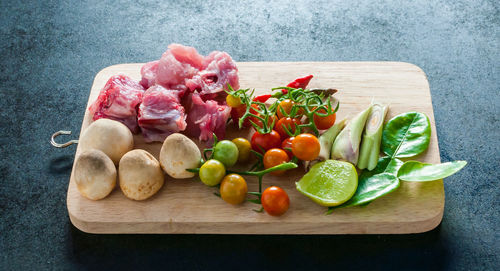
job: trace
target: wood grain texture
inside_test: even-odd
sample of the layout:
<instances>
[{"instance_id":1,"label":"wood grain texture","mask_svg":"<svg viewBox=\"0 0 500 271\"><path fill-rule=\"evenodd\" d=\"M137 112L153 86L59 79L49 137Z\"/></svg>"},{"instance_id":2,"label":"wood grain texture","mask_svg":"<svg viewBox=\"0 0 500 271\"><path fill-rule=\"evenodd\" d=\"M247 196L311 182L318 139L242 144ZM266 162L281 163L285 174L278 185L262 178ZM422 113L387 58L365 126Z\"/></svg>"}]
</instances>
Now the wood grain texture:
<instances>
[{"instance_id":1,"label":"wood grain texture","mask_svg":"<svg viewBox=\"0 0 500 271\"><path fill-rule=\"evenodd\" d=\"M67 206L71 221L80 230L91 233L201 233L224 234L393 234L425 232L436 227L441 222L444 206L444 190L442 180L422 183L403 182L398 190L363 207L340 208L331 215L324 215L326 208L318 205L295 190L295 183L304 174L300 167L279 177L269 176L264 177L264 186L277 185L285 189L289 195L291 204L287 213L279 218L251 211L259 206L248 202L238 206L229 205L212 194L217 190L191 179L175 180L166 176L165 186L154 196L146 201L133 201L126 198L118 187L105 199L98 201L87 200L78 193L72 173L67 194ZM429 86L424 72L413 64L397 62L238 62L241 88L255 88L258 93L269 92L270 88L283 85L297 77L311 74L315 76L309 87L332 87L341 90L335 95L342 102L336 119L352 116L367 107L373 98L382 103L391 105L386 120L400 113L411 111L423 112L430 118L432 133L429 149L415 160L439 164L440 158ZM105 68L97 74L92 87L87 108L96 98L109 77L120 73L128 75L135 79L140 79L140 64L121 64ZM141 135L135 135L135 148L145 149L158 158L161 143L145 144ZM226 137L249 136L249 131L235 131L230 124ZM257 179L246 176L250 191L257 191ZM81 132L92 122L87 109L83 121Z\"/></svg>"}]
</instances>

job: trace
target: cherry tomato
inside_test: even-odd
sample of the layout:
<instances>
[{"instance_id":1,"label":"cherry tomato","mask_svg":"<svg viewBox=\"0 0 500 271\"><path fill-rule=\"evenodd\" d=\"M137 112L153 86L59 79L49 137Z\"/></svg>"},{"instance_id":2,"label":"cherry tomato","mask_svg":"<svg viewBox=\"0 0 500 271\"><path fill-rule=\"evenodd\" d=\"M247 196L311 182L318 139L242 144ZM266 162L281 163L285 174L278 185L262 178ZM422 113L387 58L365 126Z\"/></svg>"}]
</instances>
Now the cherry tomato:
<instances>
[{"instance_id":1,"label":"cherry tomato","mask_svg":"<svg viewBox=\"0 0 500 271\"><path fill-rule=\"evenodd\" d=\"M241 203L245 201L246 195L248 191L247 184L244 178L237 174L227 174L223 179L220 186L220 194L223 200L228 203L236 205Z\"/></svg>"},{"instance_id":2,"label":"cherry tomato","mask_svg":"<svg viewBox=\"0 0 500 271\"><path fill-rule=\"evenodd\" d=\"M206 161L201 167L199 173L200 180L205 184L209 186L214 186L220 183L223 178L225 174L225 168L223 164L219 161L214 159L213 159Z\"/></svg>"},{"instance_id":3,"label":"cherry tomato","mask_svg":"<svg viewBox=\"0 0 500 271\"><path fill-rule=\"evenodd\" d=\"M277 109L277 114L280 119L284 117L287 117L280 111L285 111L287 115L289 115L294 104L294 102L293 101L289 99L285 99L280 102Z\"/></svg>"},{"instance_id":4,"label":"cherry tomato","mask_svg":"<svg viewBox=\"0 0 500 271\"><path fill-rule=\"evenodd\" d=\"M299 125L301 124L300 120L299 120L295 118L286 117L279 119L277 123L276 124L275 129L280 135L282 140L289 137L289 136L284 127L289 131L293 133L294 133L296 129L295 124Z\"/></svg>"},{"instance_id":5,"label":"cherry tomato","mask_svg":"<svg viewBox=\"0 0 500 271\"><path fill-rule=\"evenodd\" d=\"M313 116L315 126L320 130L324 130L329 128L333 125L334 125L336 118L336 114L334 113L327 116L320 116L316 114L314 114L314 118ZM323 113L327 113L327 112L323 107L316 112Z\"/></svg>"},{"instance_id":6,"label":"cherry tomato","mask_svg":"<svg viewBox=\"0 0 500 271\"><path fill-rule=\"evenodd\" d=\"M246 110L246 106L242 104L241 106L235 107L231 109L231 117L233 121L233 122L238 128L239 119L245 114ZM246 118L243 123L242 126L247 128L251 126L250 122L249 122L248 118Z\"/></svg>"},{"instance_id":7,"label":"cherry tomato","mask_svg":"<svg viewBox=\"0 0 500 271\"><path fill-rule=\"evenodd\" d=\"M262 134L258 132L255 132L252 137L251 140L252 149L257 152L261 153L265 153L265 151L266 151L273 148L279 148L281 145L281 140L280 136L276 131L272 130L270 133Z\"/></svg>"},{"instance_id":8,"label":"cherry tomato","mask_svg":"<svg viewBox=\"0 0 500 271\"><path fill-rule=\"evenodd\" d=\"M237 161L239 156L239 150L236 144L231 141L227 140L222 140L217 143L214 148L214 153L213 158L223 163L226 168L229 167L233 166Z\"/></svg>"},{"instance_id":9,"label":"cherry tomato","mask_svg":"<svg viewBox=\"0 0 500 271\"><path fill-rule=\"evenodd\" d=\"M275 115L273 115L269 117L269 119L268 123L271 128L272 128L273 130L276 125L278 121L277 116ZM274 126L273 124L274 121Z\"/></svg>"},{"instance_id":10,"label":"cherry tomato","mask_svg":"<svg viewBox=\"0 0 500 271\"><path fill-rule=\"evenodd\" d=\"M283 111L279 108L282 108L288 116L291 113L292 107L296 103L289 99L285 99L280 102L278 106L277 111L278 118L280 118L287 117L280 111ZM303 115L303 109L301 108L299 108L295 116L293 117L299 117Z\"/></svg>"},{"instance_id":11,"label":"cherry tomato","mask_svg":"<svg viewBox=\"0 0 500 271\"><path fill-rule=\"evenodd\" d=\"M290 161L290 159L286 152L284 150L277 148L273 148L271 149L270 149L265 153L263 158L263 162L265 169L267 169L281 164ZM280 171L274 171L269 174L271 174L277 176L283 175L282 174L286 171L282 170L278 170Z\"/></svg>"},{"instance_id":12,"label":"cherry tomato","mask_svg":"<svg viewBox=\"0 0 500 271\"><path fill-rule=\"evenodd\" d=\"M292 142L292 152L299 160L309 161L313 160L318 157L320 150L320 144L318 138L311 134L305 133L296 136Z\"/></svg>"},{"instance_id":13,"label":"cherry tomato","mask_svg":"<svg viewBox=\"0 0 500 271\"><path fill-rule=\"evenodd\" d=\"M281 147L287 154L291 159L293 157L292 148L292 143L295 138L296 137L290 137L283 140Z\"/></svg>"},{"instance_id":14,"label":"cherry tomato","mask_svg":"<svg viewBox=\"0 0 500 271\"><path fill-rule=\"evenodd\" d=\"M233 108L235 108L241 105L242 105L241 100L239 97L231 95L227 95L226 97L226 101L227 105Z\"/></svg>"},{"instance_id":15,"label":"cherry tomato","mask_svg":"<svg viewBox=\"0 0 500 271\"><path fill-rule=\"evenodd\" d=\"M239 137L232 140L233 143L237 146L238 150L238 162L245 162L249 159L250 155L251 144L250 143L247 139Z\"/></svg>"},{"instance_id":16,"label":"cherry tomato","mask_svg":"<svg viewBox=\"0 0 500 271\"><path fill-rule=\"evenodd\" d=\"M288 210L290 202L289 198L286 192L282 188L275 186L271 186L264 190L261 197L261 202L264 209L269 215L275 216L279 216L283 214Z\"/></svg>"},{"instance_id":17,"label":"cherry tomato","mask_svg":"<svg viewBox=\"0 0 500 271\"><path fill-rule=\"evenodd\" d=\"M273 120L275 126L277 122L276 118L277 117L273 115L268 117L268 125L271 129L274 127L271 127L273 124ZM251 117L252 121L259 127L262 129L263 127L262 123L264 123L261 120L253 117Z\"/></svg>"},{"instance_id":18,"label":"cherry tomato","mask_svg":"<svg viewBox=\"0 0 500 271\"><path fill-rule=\"evenodd\" d=\"M252 108L248 111L251 113L255 115L260 116L260 114L254 109L259 109L259 106L256 104L252 104L251 106ZM257 124L259 124L260 120L258 118L251 116L250 116L246 118L248 119L248 120L253 122Z\"/></svg>"}]
</instances>

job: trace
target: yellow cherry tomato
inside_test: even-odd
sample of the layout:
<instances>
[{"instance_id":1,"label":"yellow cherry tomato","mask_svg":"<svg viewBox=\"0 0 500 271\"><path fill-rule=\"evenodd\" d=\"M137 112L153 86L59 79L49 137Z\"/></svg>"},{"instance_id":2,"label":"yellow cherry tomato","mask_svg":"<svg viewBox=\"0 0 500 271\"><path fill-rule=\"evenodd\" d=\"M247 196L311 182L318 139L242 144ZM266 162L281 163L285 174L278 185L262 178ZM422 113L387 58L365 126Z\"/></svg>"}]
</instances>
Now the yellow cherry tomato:
<instances>
[{"instance_id":1,"label":"yellow cherry tomato","mask_svg":"<svg viewBox=\"0 0 500 271\"><path fill-rule=\"evenodd\" d=\"M237 146L238 150L238 162L247 162L250 156L251 145L250 143L247 139L240 137L232 140L233 143Z\"/></svg>"},{"instance_id":2,"label":"yellow cherry tomato","mask_svg":"<svg viewBox=\"0 0 500 271\"><path fill-rule=\"evenodd\" d=\"M199 173L199 177L201 181L205 184L209 186L214 186L220 183L226 173L225 168L223 163L217 160L213 159L206 161L201 167Z\"/></svg>"},{"instance_id":3,"label":"yellow cherry tomato","mask_svg":"<svg viewBox=\"0 0 500 271\"><path fill-rule=\"evenodd\" d=\"M236 205L241 203L245 201L246 195L248 191L247 184L244 178L237 174L227 174L223 179L220 186L220 194L223 200L228 203Z\"/></svg>"},{"instance_id":4,"label":"yellow cherry tomato","mask_svg":"<svg viewBox=\"0 0 500 271\"><path fill-rule=\"evenodd\" d=\"M226 101L227 105L233 108L235 108L243 104L242 103L240 99L241 98L231 95L227 95L226 97Z\"/></svg>"}]
</instances>

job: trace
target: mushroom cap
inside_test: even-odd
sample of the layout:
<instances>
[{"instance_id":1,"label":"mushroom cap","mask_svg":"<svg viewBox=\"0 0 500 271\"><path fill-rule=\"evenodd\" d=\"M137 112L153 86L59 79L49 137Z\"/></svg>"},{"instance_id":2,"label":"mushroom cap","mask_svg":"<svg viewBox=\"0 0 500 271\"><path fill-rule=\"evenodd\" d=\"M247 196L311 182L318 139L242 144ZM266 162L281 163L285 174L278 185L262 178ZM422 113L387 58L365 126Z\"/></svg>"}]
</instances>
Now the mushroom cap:
<instances>
[{"instance_id":1,"label":"mushroom cap","mask_svg":"<svg viewBox=\"0 0 500 271\"><path fill-rule=\"evenodd\" d=\"M133 136L130 130L125 125L120 122L113 120L103 118L97 120L92 123L84 130L79 142L81 150L97 149L102 151L109 156L115 165L119 164L120 159L124 154L133 149L134 144L133 140Z\"/></svg>"},{"instance_id":2,"label":"mushroom cap","mask_svg":"<svg viewBox=\"0 0 500 271\"><path fill-rule=\"evenodd\" d=\"M115 187L117 174L115 166L110 158L106 154L99 150L95 149L92 149L81 152L78 156L75 162L74 177L79 192L85 197L92 200L98 200L107 196Z\"/></svg>"},{"instance_id":3,"label":"mushroom cap","mask_svg":"<svg viewBox=\"0 0 500 271\"><path fill-rule=\"evenodd\" d=\"M173 133L165 139L161 148L159 158L163 170L170 176L177 179L188 178L192 178L196 174L186 171L186 169L195 168L199 166L201 159L201 153L197 145L190 139L184 135L179 133Z\"/></svg>"},{"instance_id":4,"label":"mushroom cap","mask_svg":"<svg viewBox=\"0 0 500 271\"><path fill-rule=\"evenodd\" d=\"M126 153L121 159L119 165L119 175L120 187L125 196L134 200L143 200L152 196L157 193L164 183L164 174L159 163L156 158L146 151L141 149L136 149Z\"/></svg>"}]
</instances>

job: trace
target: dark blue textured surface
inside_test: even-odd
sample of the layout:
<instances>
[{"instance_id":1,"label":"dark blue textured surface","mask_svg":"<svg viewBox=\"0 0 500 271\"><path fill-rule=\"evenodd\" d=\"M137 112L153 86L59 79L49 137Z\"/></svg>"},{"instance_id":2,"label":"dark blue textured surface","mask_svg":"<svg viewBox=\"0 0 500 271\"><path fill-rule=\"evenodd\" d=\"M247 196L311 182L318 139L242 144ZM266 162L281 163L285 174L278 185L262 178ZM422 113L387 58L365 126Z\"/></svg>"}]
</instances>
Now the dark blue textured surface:
<instances>
[{"instance_id":1,"label":"dark blue textured surface","mask_svg":"<svg viewBox=\"0 0 500 271\"><path fill-rule=\"evenodd\" d=\"M198 2L186 1L30 1L0 1L0 178L0 270L94 268L129 269L134 267L181 268L194 270L247 268L282 269L356 268L441 270L498 270L500 263L500 240L498 231L500 206L499 174L500 142L500 90L499 1L416 1L412 3L385 1L369 4L362 1L298 1L291 6L285 1L255 1L246 3L207 0ZM446 204L443 222L437 229L425 234L393 236L250 236L164 235L89 235L76 230L69 222L65 202L74 149L53 149L47 141L55 130L68 129L78 134L93 78L100 69L113 64L156 60L171 41L194 46L203 54L215 49L227 51L238 61L402 61L414 63L425 71L430 83L442 161L463 159L470 162L465 169L445 180Z\"/></svg>"}]
</instances>

